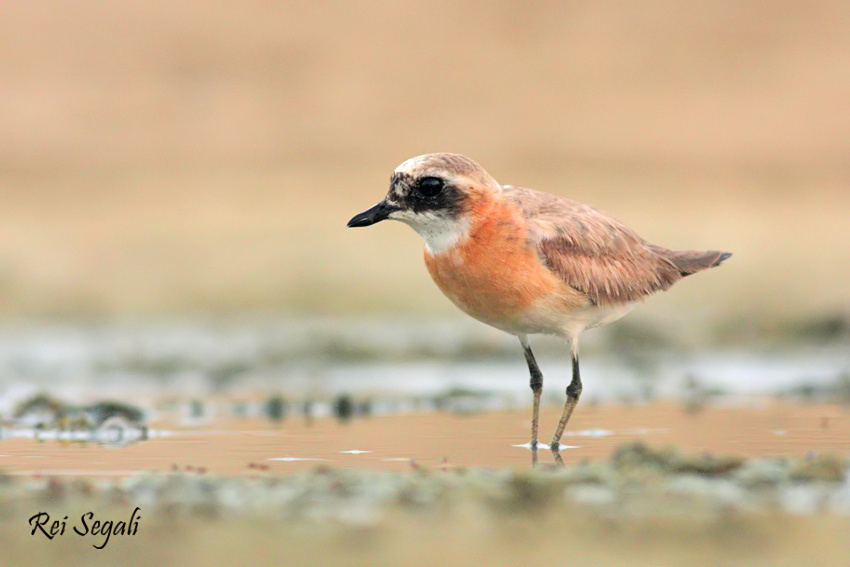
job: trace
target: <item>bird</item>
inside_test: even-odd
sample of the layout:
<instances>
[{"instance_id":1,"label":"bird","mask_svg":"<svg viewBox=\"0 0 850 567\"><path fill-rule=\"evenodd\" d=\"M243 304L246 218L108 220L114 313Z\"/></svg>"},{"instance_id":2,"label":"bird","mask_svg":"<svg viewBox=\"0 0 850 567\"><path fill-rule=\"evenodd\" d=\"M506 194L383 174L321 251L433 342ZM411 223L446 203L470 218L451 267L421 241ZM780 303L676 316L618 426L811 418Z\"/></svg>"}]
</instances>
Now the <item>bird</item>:
<instances>
[{"instance_id":1,"label":"bird","mask_svg":"<svg viewBox=\"0 0 850 567\"><path fill-rule=\"evenodd\" d=\"M528 337L536 334L553 335L567 341L571 347L572 377L566 389L566 401L549 447L560 464L560 440L583 391L579 363L579 336L583 331L619 320L650 294L665 290L684 277L722 264L732 253L721 251L674 250L651 244L621 222L595 208L567 198L516 186L499 184L483 167L469 157L454 153L431 153L407 159L393 171L387 196L371 208L351 218L347 227L366 227L387 219L409 224L425 241L424 258L428 272L443 294L461 310L479 321L518 337L529 371L533 398L531 436L532 463L537 463L540 400L544 378L532 352Z\"/></svg>"}]
</instances>

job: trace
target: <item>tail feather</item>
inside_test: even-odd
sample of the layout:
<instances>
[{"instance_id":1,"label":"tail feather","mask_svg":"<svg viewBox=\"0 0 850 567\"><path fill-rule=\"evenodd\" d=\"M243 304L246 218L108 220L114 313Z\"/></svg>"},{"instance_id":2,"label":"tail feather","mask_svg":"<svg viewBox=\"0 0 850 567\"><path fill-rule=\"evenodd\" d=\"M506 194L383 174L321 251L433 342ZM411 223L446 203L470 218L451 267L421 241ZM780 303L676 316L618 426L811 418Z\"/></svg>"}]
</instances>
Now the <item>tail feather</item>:
<instances>
[{"instance_id":1,"label":"tail feather","mask_svg":"<svg viewBox=\"0 0 850 567\"><path fill-rule=\"evenodd\" d=\"M680 272L683 277L703 270L721 265L727 259L733 255L729 252L717 251L669 251L668 258L676 267Z\"/></svg>"}]
</instances>

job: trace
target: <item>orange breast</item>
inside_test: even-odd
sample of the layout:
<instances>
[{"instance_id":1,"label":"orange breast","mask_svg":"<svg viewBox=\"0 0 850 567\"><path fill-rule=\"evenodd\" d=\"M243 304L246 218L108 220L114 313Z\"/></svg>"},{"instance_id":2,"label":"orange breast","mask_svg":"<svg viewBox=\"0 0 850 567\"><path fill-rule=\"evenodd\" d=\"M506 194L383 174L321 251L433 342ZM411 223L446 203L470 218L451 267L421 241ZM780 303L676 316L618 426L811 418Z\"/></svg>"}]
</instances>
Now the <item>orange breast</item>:
<instances>
[{"instance_id":1,"label":"orange breast","mask_svg":"<svg viewBox=\"0 0 850 567\"><path fill-rule=\"evenodd\" d=\"M516 327L511 322L524 313L537 301L558 291L564 284L542 264L533 247L528 241L526 228L515 210L504 204L498 204L488 210L486 215L470 211L471 224L468 235L452 248L436 255L425 252L426 265L433 279L447 297L469 315L499 328Z\"/></svg>"}]
</instances>

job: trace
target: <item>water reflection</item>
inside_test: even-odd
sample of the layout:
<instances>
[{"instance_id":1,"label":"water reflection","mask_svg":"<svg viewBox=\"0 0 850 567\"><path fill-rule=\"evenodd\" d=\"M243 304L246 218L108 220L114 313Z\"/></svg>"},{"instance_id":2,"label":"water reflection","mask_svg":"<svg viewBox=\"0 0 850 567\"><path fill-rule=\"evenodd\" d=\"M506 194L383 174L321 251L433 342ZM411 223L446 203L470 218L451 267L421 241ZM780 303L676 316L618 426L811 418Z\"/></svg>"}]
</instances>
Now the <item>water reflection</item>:
<instances>
[{"instance_id":1,"label":"water reflection","mask_svg":"<svg viewBox=\"0 0 850 567\"><path fill-rule=\"evenodd\" d=\"M0 428L0 440L19 439L29 439L37 442L50 441L85 443L93 443L107 447L125 447L135 443L159 437L164 437L174 435L175 431L149 429L145 426L133 426L119 421L105 422L101 427L86 429L51 429L28 427L10 427Z\"/></svg>"}]
</instances>

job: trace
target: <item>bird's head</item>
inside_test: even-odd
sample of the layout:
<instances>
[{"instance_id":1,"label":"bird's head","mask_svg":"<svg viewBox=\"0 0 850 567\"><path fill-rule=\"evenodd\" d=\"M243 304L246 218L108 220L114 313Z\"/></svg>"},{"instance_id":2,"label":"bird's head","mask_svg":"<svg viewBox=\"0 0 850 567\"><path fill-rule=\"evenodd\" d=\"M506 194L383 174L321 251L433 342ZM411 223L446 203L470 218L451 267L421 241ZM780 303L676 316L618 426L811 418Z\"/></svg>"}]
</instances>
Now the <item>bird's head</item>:
<instances>
[{"instance_id":1,"label":"bird's head","mask_svg":"<svg viewBox=\"0 0 850 567\"><path fill-rule=\"evenodd\" d=\"M501 187L481 166L469 158L458 154L436 153L413 157L396 168L391 177L389 190L385 198L372 208L353 217L348 223L348 227L363 227L388 219L404 222L416 230L425 240L429 250L438 251L456 242L469 226L468 214L477 202L488 199L495 192L501 192Z\"/></svg>"}]
</instances>

